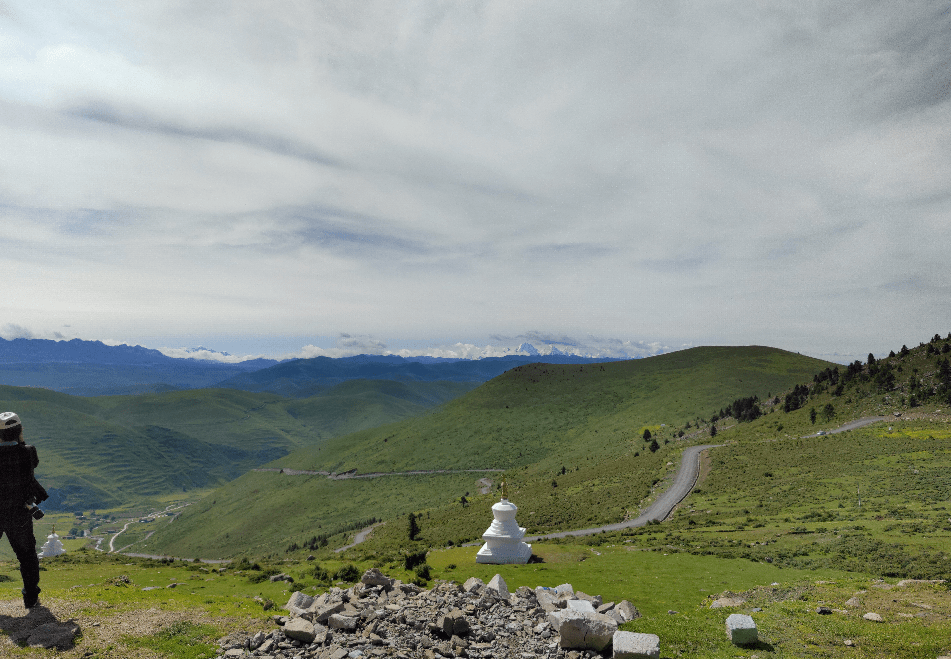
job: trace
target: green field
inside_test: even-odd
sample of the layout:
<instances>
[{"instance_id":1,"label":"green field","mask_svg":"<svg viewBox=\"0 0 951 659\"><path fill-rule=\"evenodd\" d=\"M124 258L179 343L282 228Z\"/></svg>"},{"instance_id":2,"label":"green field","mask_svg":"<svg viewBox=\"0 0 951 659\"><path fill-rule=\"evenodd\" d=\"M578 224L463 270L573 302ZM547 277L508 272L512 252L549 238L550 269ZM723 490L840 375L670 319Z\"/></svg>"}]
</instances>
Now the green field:
<instances>
[{"instance_id":1,"label":"green field","mask_svg":"<svg viewBox=\"0 0 951 659\"><path fill-rule=\"evenodd\" d=\"M487 581L498 572L512 589L570 583L576 589L612 602L627 598L643 616L622 626L624 630L658 634L664 657L738 658L743 657L862 657L935 658L951 649L951 594L945 586L921 584L897 586L895 580L829 569L798 570L753 561L638 549L622 542L599 544L538 544L535 549L541 563L495 566L474 564L475 547L431 551L427 557L432 579L423 585L433 586L438 578L461 583L471 575ZM155 561L78 551L44 562L42 600L59 622L74 621L83 632L75 648L64 652L19 648L0 637L0 652L6 657L166 657L170 659L206 659L215 655L218 638L234 631L252 632L276 627L271 619L295 589L317 595L333 584L344 587L351 583L331 576L351 564L359 575L374 564L389 575L406 581L419 578L401 566L326 556L314 561L247 562L223 565ZM8 629L21 614L16 564L0 563L0 611L0 629ZM761 641L755 648L734 648L724 635L724 618L734 612L753 613ZM711 602L721 594L743 599L738 607L710 609ZM292 576L295 583L269 582L266 575L281 572ZM886 622L872 623L861 619L866 610L878 612ZM819 605L835 609L833 615L817 615ZM845 603L856 596L862 606L852 609Z\"/></svg>"}]
</instances>

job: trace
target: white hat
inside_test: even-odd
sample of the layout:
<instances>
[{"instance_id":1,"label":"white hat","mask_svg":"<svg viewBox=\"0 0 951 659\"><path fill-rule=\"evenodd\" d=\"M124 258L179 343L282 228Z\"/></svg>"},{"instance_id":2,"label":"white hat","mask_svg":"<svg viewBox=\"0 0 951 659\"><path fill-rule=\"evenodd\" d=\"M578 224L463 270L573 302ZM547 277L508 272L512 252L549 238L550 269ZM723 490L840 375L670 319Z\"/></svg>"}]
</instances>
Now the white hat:
<instances>
[{"instance_id":1,"label":"white hat","mask_svg":"<svg viewBox=\"0 0 951 659\"><path fill-rule=\"evenodd\" d=\"M4 412L0 414L0 429L7 429L16 427L21 425L21 422L17 414L12 412Z\"/></svg>"}]
</instances>

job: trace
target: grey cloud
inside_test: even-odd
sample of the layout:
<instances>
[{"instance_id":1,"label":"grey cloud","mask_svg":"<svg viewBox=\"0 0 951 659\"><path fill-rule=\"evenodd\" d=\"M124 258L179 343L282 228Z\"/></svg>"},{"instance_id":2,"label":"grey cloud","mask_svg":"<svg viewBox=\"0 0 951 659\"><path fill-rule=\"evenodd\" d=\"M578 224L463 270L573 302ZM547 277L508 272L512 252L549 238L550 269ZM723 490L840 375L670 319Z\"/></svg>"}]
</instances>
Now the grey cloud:
<instances>
[{"instance_id":1,"label":"grey cloud","mask_svg":"<svg viewBox=\"0 0 951 659\"><path fill-rule=\"evenodd\" d=\"M399 228L398 222L370 216L340 208L313 206L293 209L279 209L270 214L289 220L293 228L286 232L279 230L275 232L275 247L283 248L291 244L309 244L363 258L379 253L393 253L408 256L430 254L435 248L424 236L408 237L409 229Z\"/></svg>"},{"instance_id":2,"label":"grey cloud","mask_svg":"<svg viewBox=\"0 0 951 659\"><path fill-rule=\"evenodd\" d=\"M5 323L0 330L0 337L10 340L21 338L26 339L31 339L38 338L35 333L26 327L15 323Z\"/></svg>"},{"instance_id":3,"label":"grey cloud","mask_svg":"<svg viewBox=\"0 0 951 659\"><path fill-rule=\"evenodd\" d=\"M388 354L387 344L370 336L357 336L341 332L335 341L334 347L342 353L354 355L361 354Z\"/></svg>"},{"instance_id":4,"label":"grey cloud","mask_svg":"<svg viewBox=\"0 0 951 659\"><path fill-rule=\"evenodd\" d=\"M258 132L239 127L208 127L188 126L183 124L157 118L139 110L124 111L103 102L96 102L75 106L65 111L67 115L131 130L162 134L174 137L205 140L241 145L324 166L339 168L350 168L343 160L329 155L299 140L291 139L277 135Z\"/></svg>"}]
</instances>

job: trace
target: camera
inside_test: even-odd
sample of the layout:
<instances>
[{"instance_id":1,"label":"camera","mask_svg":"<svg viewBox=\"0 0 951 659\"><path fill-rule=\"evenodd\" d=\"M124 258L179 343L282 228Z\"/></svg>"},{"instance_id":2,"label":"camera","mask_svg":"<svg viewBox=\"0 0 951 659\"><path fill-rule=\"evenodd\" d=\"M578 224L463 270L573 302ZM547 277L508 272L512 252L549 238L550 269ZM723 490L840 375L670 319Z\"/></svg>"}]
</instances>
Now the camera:
<instances>
[{"instance_id":1,"label":"camera","mask_svg":"<svg viewBox=\"0 0 951 659\"><path fill-rule=\"evenodd\" d=\"M28 510L30 511L31 517L35 520L39 520L43 518L45 514L38 506L34 505L28 505Z\"/></svg>"}]
</instances>

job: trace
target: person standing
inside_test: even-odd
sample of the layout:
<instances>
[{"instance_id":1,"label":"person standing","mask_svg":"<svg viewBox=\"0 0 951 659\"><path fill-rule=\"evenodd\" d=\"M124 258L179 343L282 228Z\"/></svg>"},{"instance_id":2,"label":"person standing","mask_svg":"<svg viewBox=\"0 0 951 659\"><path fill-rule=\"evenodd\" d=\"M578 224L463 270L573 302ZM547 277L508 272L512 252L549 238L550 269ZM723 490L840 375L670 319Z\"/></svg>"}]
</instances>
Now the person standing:
<instances>
[{"instance_id":1,"label":"person standing","mask_svg":"<svg viewBox=\"0 0 951 659\"><path fill-rule=\"evenodd\" d=\"M23 440L21 420L16 413L3 411L0 415L0 536L5 534L19 562L23 586L22 590L24 606L29 610L39 604L39 560L36 550L36 543L33 527L32 507L36 500L36 483L33 470L39 464L35 447L26 445Z\"/></svg>"}]
</instances>

